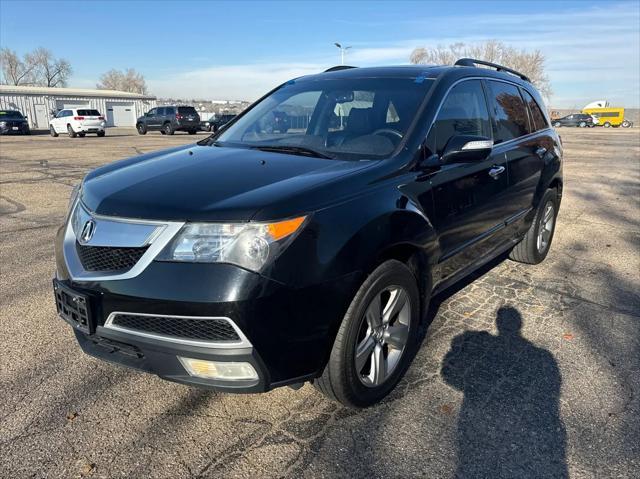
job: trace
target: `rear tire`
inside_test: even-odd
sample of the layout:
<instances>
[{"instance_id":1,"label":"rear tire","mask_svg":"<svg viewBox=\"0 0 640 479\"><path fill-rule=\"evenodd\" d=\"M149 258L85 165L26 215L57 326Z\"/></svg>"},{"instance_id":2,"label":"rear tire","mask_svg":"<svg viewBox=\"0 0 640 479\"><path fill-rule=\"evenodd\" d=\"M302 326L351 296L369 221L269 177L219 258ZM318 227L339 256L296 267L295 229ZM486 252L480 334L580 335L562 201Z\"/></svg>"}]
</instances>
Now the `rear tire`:
<instances>
[{"instance_id":1,"label":"rear tire","mask_svg":"<svg viewBox=\"0 0 640 479\"><path fill-rule=\"evenodd\" d=\"M606 128L610 128L611 127L611 123L609 122L605 122L603 126Z\"/></svg>"},{"instance_id":2,"label":"rear tire","mask_svg":"<svg viewBox=\"0 0 640 479\"><path fill-rule=\"evenodd\" d=\"M353 299L339 329L328 361L321 376L313 381L314 386L327 397L349 407L360 408L375 404L389 394L401 379L414 356L418 341L419 317L419 294L414 275L404 263L396 260L390 260L383 263L368 276Z\"/></svg>"},{"instance_id":3,"label":"rear tire","mask_svg":"<svg viewBox=\"0 0 640 479\"><path fill-rule=\"evenodd\" d=\"M193 129L191 130L190 131L189 129L188 134L193 135L195 135L197 132L197 130Z\"/></svg>"},{"instance_id":4,"label":"rear tire","mask_svg":"<svg viewBox=\"0 0 640 479\"><path fill-rule=\"evenodd\" d=\"M580 122L579 127L581 128L585 128L587 126L586 123L587 122L582 121L584 122Z\"/></svg>"},{"instance_id":5,"label":"rear tire","mask_svg":"<svg viewBox=\"0 0 640 479\"><path fill-rule=\"evenodd\" d=\"M86 134L84 133L78 133L78 136L81 137L85 137Z\"/></svg>"},{"instance_id":6,"label":"rear tire","mask_svg":"<svg viewBox=\"0 0 640 479\"><path fill-rule=\"evenodd\" d=\"M146 125L139 123L136 127L137 130L139 135L146 135L147 131Z\"/></svg>"},{"instance_id":7,"label":"rear tire","mask_svg":"<svg viewBox=\"0 0 640 479\"><path fill-rule=\"evenodd\" d=\"M164 134L169 135L173 135L175 131L171 123L167 123L163 126L163 130Z\"/></svg>"},{"instance_id":8,"label":"rear tire","mask_svg":"<svg viewBox=\"0 0 640 479\"><path fill-rule=\"evenodd\" d=\"M71 125L67 125L67 129L68 135L70 138L76 138L77 134L74 131Z\"/></svg>"},{"instance_id":9,"label":"rear tire","mask_svg":"<svg viewBox=\"0 0 640 479\"><path fill-rule=\"evenodd\" d=\"M509 258L517 262L528 264L539 264L545 259L550 249L554 234L558 209L558 200L557 191L552 188L546 191L539 205L538 209L531 225L524 237L512 250L509 255Z\"/></svg>"},{"instance_id":10,"label":"rear tire","mask_svg":"<svg viewBox=\"0 0 640 479\"><path fill-rule=\"evenodd\" d=\"M561 123L559 122L554 122L553 125L556 129L557 128L561 127Z\"/></svg>"},{"instance_id":11,"label":"rear tire","mask_svg":"<svg viewBox=\"0 0 640 479\"><path fill-rule=\"evenodd\" d=\"M60 136L58 134L53 127L54 126L50 126L50 134L52 137L56 137Z\"/></svg>"},{"instance_id":12,"label":"rear tire","mask_svg":"<svg viewBox=\"0 0 640 479\"><path fill-rule=\"evenodd\" d=\"M106 133L105 131L99 131L101 132L97 132L97 136L100 137L105 137Z\"/></svg>"}]
</instances>

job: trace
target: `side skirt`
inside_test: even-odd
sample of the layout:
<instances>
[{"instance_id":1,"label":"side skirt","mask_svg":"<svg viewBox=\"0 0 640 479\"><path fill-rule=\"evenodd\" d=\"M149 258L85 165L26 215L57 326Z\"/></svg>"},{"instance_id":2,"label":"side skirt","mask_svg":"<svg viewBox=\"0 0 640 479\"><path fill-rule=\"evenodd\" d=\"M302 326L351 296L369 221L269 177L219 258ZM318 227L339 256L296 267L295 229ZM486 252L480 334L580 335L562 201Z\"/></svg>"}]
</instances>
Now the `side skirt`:
<instances>
[{"instance_id":1,"label":"side skirt","mask_svg":"<svg viewBox=\"0 0 640 479\"><path fill-rule=\"evenodd\" d=\"M457 273L441 282L434 287L432 295L435 295L443 291L484 265L515 246L520 240L520 238L512 238L494 248L491 252L475 261L468 266Z\"/></svg>"}]
</instances>

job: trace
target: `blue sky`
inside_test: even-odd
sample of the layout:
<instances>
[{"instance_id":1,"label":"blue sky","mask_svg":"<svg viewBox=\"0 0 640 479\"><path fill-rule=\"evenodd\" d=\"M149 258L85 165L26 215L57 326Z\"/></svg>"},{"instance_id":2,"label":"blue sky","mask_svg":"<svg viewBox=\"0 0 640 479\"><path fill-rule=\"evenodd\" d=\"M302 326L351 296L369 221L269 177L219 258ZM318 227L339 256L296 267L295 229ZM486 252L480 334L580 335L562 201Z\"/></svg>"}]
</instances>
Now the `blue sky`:
<instances>
[{"instance_id":1,"label":"blue sky","mask_svg":"<svg viewBox=\"0 0 640 479\"><path fill-rule=\"evenodd\" d=\"M282 81L303 74L316 72L339 63L339 51L332 43L337 41L354 47L348 52L347 63L362 66L406 63L414 47L497 39L520 48L541 50L546 55L548 72L554 92L549 104L558 108L581 107L589 101L607 99L619 106L640 107L640 1L512 1L332 2L286 2L90 1L51 1L45 2L0 0L0 45L22 53L43 45L73 63L74 73L69 86L93 88L101 73L112 68L132 67L144 74L151 91L158 96L216 99L254 99Z\"/></svg>"}]
</instances>

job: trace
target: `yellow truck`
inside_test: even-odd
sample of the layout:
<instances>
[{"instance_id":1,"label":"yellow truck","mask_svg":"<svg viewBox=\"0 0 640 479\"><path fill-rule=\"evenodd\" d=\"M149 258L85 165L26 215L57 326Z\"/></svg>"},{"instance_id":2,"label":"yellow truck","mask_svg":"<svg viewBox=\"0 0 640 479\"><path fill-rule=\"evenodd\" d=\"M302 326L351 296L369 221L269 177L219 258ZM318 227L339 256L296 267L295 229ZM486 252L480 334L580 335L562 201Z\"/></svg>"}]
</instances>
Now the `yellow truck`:
<instances>
[{"instance_id":1,"label":"yellow truck","mask_svg":"<svg viewBox=\"0 0 640 479\"><path fill-rule=\"evenodd\" d=\"M612 126L617 127L621 126L625 128L628 128L632 126L632 122L624 118L624 108L615 108L608 107L604 108L586 108L582 110L582 113L591 115L598 123L593 122L598 126L603 126L607 128Z\"/></svg>"}]
</instances>

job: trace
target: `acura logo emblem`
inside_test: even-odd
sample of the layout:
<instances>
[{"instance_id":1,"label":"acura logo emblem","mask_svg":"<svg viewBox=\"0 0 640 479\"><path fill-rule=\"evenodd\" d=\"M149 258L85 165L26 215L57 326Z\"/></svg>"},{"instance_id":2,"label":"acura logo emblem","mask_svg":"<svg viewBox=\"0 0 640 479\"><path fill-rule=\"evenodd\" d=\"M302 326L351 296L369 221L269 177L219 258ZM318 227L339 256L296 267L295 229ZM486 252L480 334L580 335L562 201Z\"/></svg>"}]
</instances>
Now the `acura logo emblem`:
<instances>
[{"instance_id":1,"label":"acura logo emblem","mask_svg":"<svg viewBox=\"0 0 640 479\"><path fill-rule=\"evenodd\" d=\"M95 231L96 223L91 219L84 224L80 236L80 241L83 243L88 243L91 239Z\"/></svg>"}]
</instances>

